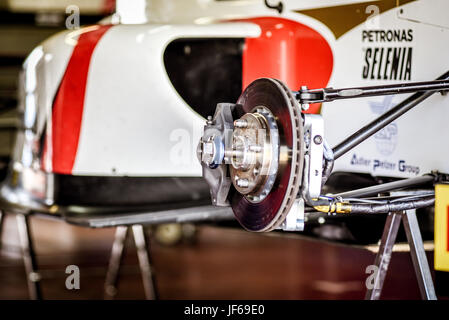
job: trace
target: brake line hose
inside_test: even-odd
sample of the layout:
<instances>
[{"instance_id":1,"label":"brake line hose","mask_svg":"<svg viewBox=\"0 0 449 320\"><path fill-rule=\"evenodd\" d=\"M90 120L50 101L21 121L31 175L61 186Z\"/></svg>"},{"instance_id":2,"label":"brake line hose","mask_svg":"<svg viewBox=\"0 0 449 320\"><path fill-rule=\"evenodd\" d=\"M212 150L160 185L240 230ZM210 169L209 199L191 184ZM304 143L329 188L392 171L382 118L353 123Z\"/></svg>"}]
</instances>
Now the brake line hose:
<instances>
[{"instance_id":1,"label":"brake line hose","mask_svg":"<svg viewBox=\"0 0 449 320\"><path fill-rule=\"evenodd\" d=\"M354 204L342 202L330 203L329 205L325 205L313 206L318 211L328 213L351 213L370 214L374 214L394 212L415 209L427 207L433 205L435 201L435 196L429 197L423 197L422 199L391 203L377 204L372 203Z\"/></svg>"}]
</instances>

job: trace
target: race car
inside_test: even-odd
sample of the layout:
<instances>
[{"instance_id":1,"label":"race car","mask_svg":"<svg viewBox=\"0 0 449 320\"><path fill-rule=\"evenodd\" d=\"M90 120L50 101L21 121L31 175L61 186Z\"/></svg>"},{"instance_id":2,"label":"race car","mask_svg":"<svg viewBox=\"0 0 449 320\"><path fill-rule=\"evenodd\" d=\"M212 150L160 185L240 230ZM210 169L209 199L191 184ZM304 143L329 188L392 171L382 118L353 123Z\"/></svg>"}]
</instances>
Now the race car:
<instances>
[{"instance_id":1,"label":"race car","mask_svg":"<svg viewBox=\"0 0 449 320\"><path fill-rule=\"evenodd\" d=\"M113 16L97 25L62 32L50 38L33 50L24 63L19 90L19 109L23 114L23 128L17 136L11 170L1 191L6 204L19 207L62 212L65 206L114 207L140 208L163 203L169 207L209 201L209 190L201 175L201 167L196 158L196 147L204 117L212 113L218 102L236 100L243 88L253 80L264 75L288 79L292 85L306 82L310 86L323 86L328 82L332 69L332 51L328 42L318 31L287 16L298 14L285 8L282 15L262 1L148 1L145 23L132 24L133 13L125 5ZM309 61L320 65L318 74ZM274 59L275 63L267 64L267 59Z\"/></svg>"},{"instance_id":2,"label":"race car","mask_svg":"<svg viewBox=\"0 0 449 320\"><path fill-rule=\"evenodd\" d=\"M25 62L20 83L19 107L23 114L23 129L18 133L11 169L0 191L3 207L59 214L63 216L146 210L176 209L212 203L226 204L230 191L240 199L230 203L237 220L247 229L253 231L267 231L279 228L301 230L304 222L289 228L286 220L302 186L305 162L301 154L275 147L270 150L275 157L255 168L244 157L265 150L254 144L250 153L244 153L246 145L235 146L235 156L232 177L214 171L226 155L210 151L223 145L203 133L204 124L212 128L222 116L221 125L230 124L229 129L239 128L239 139L247 137L246 126L250 122L260 129L282 129L298 136L282 135L287 141L301 141L297 149L304 151L301 143L308 130L318 130L316 145L320 147L317 158L308 162L307 173L316 172L314 190L305 199L313 201L327 188L332 193L404 178L415 178L428 184L443 180L449 170L447 150L441 143L446 140L447 97L435 94L426 98L414 111L391 121L358 144L345 151L329 171L321 171L331 146L335 145L369 121L394 109L405 97L395 94L429 90L430 83L417 88L414 83L425 81L444 81L449 62L446 58L449 47L448 23L444 13L449 4L442 0L327 1L198 0L178 1L153 0L134 8L119 0L116 13L98 24L56 34L34 49ZM410 83L410 91L383 90L381 95L367 95L368 99L352 99L371 86L393 86ZM310 207L326 212L341 211L342 202L326 203ZM256 212L241 201L259 203L272 199L277 192L276 204L257 207ZM429 207L434 201L433 195L427 194L420 200ZM324 94L345 97L329 104ZM264 172L261 179L253 169L270 169L273 165L276 170ZM271 212L266 220L252 224L265 211ZM350 89L343 92L316 89L332 87ZM439 226L447 225L447 216L441 215ZM222 102L244 106L235 114L233 106ZM223 190L220 178L231 178ZM252 171L250 180L244 172L249 166ZM446 92L444 85L431 91ZM440 229L441 240L449 231ZM294 172L285 168L297 163ZM280 137L267 136L270 142ZM341 182L349 178L349 186ZM433 173L422 180L421 175Z\"/></svg>"}]
</instances>

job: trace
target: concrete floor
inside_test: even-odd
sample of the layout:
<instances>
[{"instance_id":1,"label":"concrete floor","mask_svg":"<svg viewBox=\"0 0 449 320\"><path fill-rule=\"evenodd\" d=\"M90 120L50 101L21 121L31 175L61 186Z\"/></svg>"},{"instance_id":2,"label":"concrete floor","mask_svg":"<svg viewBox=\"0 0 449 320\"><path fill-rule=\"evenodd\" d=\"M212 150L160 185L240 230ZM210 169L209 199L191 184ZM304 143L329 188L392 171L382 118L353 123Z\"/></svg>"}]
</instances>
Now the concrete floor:
<instances>
[{"instance_id":1,"label":"concrete floor","mask_svg":"<svg viewBox=\"0 0 449 320\"><path fill-rule=\"evenodd\" d=\"M199 226L195 243L182 243L172 246L164 246L151 241L151 249L156 275L157 288L161 299L363 299L365 291L366 267L374 262L374 254L363 248L345 246L289 234L272 233L268 234L254 234L238 229L209 226ZM43 294L45 299L103 299L103 285L115 229L90 229L69 225L62 222L33 217L31 223L39 265L41 269ZM28 299L23 265L20 253L14 216L7 216L2 238L3 242L0 257L0 299ZM394 253L384 289L383 299L419 299L419 293L409 253ZM135 251L129 242L129 249L125 258L116 299L143 299L144 295ZM65 267L72 264L78 265L81 276L81 290L66 290L65 285ZM429 252L429 262L433 260Z\"/></svg>"}]
</instances>

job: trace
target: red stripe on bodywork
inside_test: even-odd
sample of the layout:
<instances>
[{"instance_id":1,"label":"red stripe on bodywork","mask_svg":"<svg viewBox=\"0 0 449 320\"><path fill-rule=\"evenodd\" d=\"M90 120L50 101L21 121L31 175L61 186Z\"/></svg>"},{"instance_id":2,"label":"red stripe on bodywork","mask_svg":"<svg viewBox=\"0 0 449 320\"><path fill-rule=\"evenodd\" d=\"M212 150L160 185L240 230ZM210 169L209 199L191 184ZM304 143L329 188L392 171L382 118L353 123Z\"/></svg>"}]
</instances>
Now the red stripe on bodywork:
<instances>
[{"instance_id":1,"label":"red stripe on bodywork","mask_svg":"<svg viewBox=\"0 0 449 320\"><path fill-rule=\"evenodd\" d=\"M71 174L76 156L78 146L85 96L89 67L92 55L97 44L101 38L111 26L98 26L98 29L84 33L79 36L78 40L68 64L58 92L53 105L52 120L52 160L53 172L65 174Z\"/></svg>"},{"instance_id":2,"label":"red stripe on bodywork","mask_svg":"<svg viewBox=\"0 0 449 320\"><path fill-rule=\"evenodd\" d=\"M259 25L261 29L261 35L257 38L247 38L243 55L243 69L242 80L244 88L256 79L264 77L275 78L285 82L292 90L299 90L304 85L311 89L326 87L330 78L333 67L333 55L329 44L321 34L309 27L293 20L277 17L259 17L240 20L239 21L251 22ZM310 105L309 113L319 113L320 104Z\"/></svg>"}]
</instances>

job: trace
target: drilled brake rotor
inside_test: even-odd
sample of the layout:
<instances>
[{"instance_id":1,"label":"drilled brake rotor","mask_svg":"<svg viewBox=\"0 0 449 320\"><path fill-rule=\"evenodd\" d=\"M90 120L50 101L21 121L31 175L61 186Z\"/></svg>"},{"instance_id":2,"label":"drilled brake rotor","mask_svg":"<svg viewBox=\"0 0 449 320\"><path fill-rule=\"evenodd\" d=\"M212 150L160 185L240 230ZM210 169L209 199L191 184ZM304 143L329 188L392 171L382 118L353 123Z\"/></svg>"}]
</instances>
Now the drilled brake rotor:
<instances>
[{"instance_id":1,"label":"drilled brake rotor","mask_svg":"<svg viewBox=\"0 0 449 320\"><path fill-rule=\"evenodd\" d=\"M300 107L289 89L279 80L263 78L257 80L250 84L238 99L237 104L241 105L245 115L241 118L242 122L249 123L258 128L270 128L277 133L269 138L263 148L272 148L273 144L271 140L277 140L276 148L266 152L258 158L254 158L252 163L259 164L259 167L250 167L251 171L243 165L245 160L240 159L237 167L241 166L244 170L231 170L234 187L230 193L229 198L235 217L246 230L259 232L270 231L280 226L288 213L298 193L302 180L304 152L303 139L303 120L300 113ZM265 168L264 167L277 169L269 176L265 171L263 179L255 176L253 171ZM260 190L256 197L249 192L243 192L244 187L250 190ZM241 131L241 135L250 140L255 138ZM264 157L269 154L272 158L268 163ZM267 120L258 122L259 116ZM244 177L245 184L238 181Z\"/></svg>"}]
</instances>

